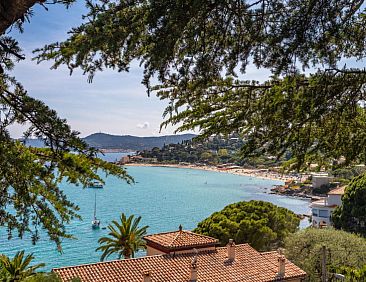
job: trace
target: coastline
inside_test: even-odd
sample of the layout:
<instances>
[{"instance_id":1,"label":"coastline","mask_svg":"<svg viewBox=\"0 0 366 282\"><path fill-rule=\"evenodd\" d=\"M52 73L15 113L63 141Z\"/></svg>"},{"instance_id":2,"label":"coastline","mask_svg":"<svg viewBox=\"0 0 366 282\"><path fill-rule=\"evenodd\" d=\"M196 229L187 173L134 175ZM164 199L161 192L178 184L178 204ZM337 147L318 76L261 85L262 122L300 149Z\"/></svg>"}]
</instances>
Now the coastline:
<instances>
[{"instance_id":1,"label":"coastline","mask_svg":"<svg viewBox=\"0 0 366 282\"><path fill-rule=\"evenodd\" d=\"M129 163L122 165L127 167L130 166L134 166L157 167L161 167L184 168L201 170L233 174L243 176L279 181L283 181L283 182L294 179L294 177L285 174L281 174L274 172L268 171L264 171L260 169L250 169L242 168L226 169L221 169L214 166L199 166L193 165L171 164L164 164L132 163Z\"/></svg>"}]
</instances>

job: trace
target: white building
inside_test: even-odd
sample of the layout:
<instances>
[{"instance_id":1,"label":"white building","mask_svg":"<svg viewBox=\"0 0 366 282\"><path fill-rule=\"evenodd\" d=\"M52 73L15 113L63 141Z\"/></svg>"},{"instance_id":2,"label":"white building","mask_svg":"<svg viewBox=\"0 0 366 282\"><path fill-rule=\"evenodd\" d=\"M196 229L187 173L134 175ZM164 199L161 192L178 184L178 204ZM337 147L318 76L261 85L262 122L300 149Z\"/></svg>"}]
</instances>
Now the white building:
<instances>
[{"instance_id":1,"label":"white building","mask_svg":"<svg viewBox=\"0 0 366 282\"><path fill-rule=\"evenodd\" d=\"M345 187L340 187L332 190L328 193L326 198L322 199L312 202L310 206L312 210L312 227L323 227L332 225L331 218L332 213L336 207L341 205L341 198L344 193Z\"/></svg>"},{"instance_id":2,"label":"white building","mask_svg":"<svg viewBox=\"0 0 366 282\"><path fill-rule=\"evenodd\" d=\"M330 178L328 174L326 173L318 173L316 174L312 174L312 184L313 188L319 188L324 185L328 185L329 183Z\"/></svg>"}]
</instances>

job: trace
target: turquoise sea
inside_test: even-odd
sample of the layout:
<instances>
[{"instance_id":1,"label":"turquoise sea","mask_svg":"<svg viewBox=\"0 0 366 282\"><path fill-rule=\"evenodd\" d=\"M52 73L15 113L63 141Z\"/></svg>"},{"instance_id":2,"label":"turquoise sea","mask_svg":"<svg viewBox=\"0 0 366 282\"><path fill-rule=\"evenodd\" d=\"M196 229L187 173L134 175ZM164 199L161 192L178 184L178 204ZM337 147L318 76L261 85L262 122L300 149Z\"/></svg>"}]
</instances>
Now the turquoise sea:
<instances>
[{"instance_id":1,"label":"turquoise sea","mask_svg":"<svg viewBox=\"0 0 366 282\"><path fill-rule=\"evenodd\" d=\"M281 182L207 171L189 169L158 167L128 167L128 172L136 179L136 184L129 185L113 177L107 177L104 189L85 189L65 184L62 187L71 200L79 205L83 221L76 220L68 225L68 231L78 238L74 240L63 240L63 254L58 253L54 244L48 241L44 234L41 239L34 247L28 238L22 240L15 238L7 241L6 229L0 229L0 252L12 256L16 251L25 249L27 253L33 252L37 262L45 262L48 270L55 267L98 262L101 254L95 251L99 237L107 235L107 230L92 230L91 223L93 212L95 193L97 198L97 214L103 228L114 219L118 219L121 212L142 216L142 225L149 225L148 233L152 233L177 230L180 223L186 229L193 229L202 220L212 213L221 209L228 204L239 201L256 199L267 201L290 209L297 213L308 213L308 201L299 199L268 194L269 188L273 185Z\"/></svg>"}]
</instances>

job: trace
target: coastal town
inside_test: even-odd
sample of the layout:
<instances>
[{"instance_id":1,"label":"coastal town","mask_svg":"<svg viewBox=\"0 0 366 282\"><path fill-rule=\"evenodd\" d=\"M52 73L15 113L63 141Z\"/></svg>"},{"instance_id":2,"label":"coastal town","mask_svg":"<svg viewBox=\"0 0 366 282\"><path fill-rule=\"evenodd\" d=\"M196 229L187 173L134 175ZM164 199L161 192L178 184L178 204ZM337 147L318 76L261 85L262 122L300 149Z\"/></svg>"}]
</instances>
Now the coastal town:
<instances>
[{"instance_id":1,"label":"coastal town","mask_svg":"<svg viewBox=\"0 0 366 282\"><path fill-rule=\"evenodd\" d=\"M270 0L49 0L0 0L0 282L366 282L366 0Z\"/></svg>"},{"instance_id":2,"label":"coastal town","mask_svg":"<svg viewBox=\"0 0 366 282\"><path fill-rule=\"evenodd\" d=\"M282 167L255 168L246 166L240 166L233 163L224 163L215 165L204 163L193 163L181 162L177 163L161 162L156 158L147 158L137 154L138 155L128 155L122 156L120 160L116 161L116 164L126 166L140 166L163 167L189 168L223 173L227 173L251 177L266 179L277 180L285 183L281 185L277 185L271 189L271 192L282 195L309 198L326 195L327 191L334 189L340 186L344 186L344 182L337 181L338 178L331 175L327 172L316 172L292 173L284 172ZM363 166L357 166L362 171L366 168Z\"/></svg>"},{"instance_id":3,"label":"coastal town","mask_svg":"<svg viewBox=\"0 0 366 282\"><path fill-rule=\"evenodd\" d=\"M345 185L335 181L327 172L319 173L285 174L269 168L267 169L244 168L233 164L224 164L216 166L210 166L206 164L193 164L185 163L173 164L159 163L156 158L147 158L137 155L125 155L116 163L128 166L174 167L179 168L197 169L201 170L232 174L250 177L283 181L285 184L276 185L271 188L269 193L292 197L296 197L310 199L310 213L298 215L303 218L306 217L310 218L313 226L322 227L331 226L331 213L336 207L341 205L341 197L344 193ZM337 197L337 199L332 198Z\"/></svg>"}]
</instances>

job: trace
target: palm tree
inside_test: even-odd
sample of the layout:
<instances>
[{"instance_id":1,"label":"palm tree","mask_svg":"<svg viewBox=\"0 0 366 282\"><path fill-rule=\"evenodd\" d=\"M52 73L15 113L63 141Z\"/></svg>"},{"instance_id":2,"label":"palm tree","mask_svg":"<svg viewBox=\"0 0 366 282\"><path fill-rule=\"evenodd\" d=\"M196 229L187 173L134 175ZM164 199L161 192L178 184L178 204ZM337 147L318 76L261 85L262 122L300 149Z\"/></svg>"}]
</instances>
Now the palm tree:
<instances>
[{"instance_id":1,"label":"palm tree","mask_svg":"<svg viewBox=\"0 0 366 282\"><path fill-rule=\"evenodd\" d=\"M2 270L3 277L2 278L3 281L13 282L22 281L26 278L35 275L37 269L45 266L45 264L43 263L30 266L29 265L34 258L33 254L28 255L24 258L24 249L23 251L17 252L13 259L10 258L4 255L0 255L0 262Z\"/></svg>"},{"instance_id":2,"label":"palm tree","mask_svg":"<svg viewBox=\"0 0 366 282\"><path fill-rule=\"evenodd\" d=\"M122 256L125 258L129 258L134 257L134 253L139 250L146 248L146 244L142 237L146 234L147 226L140 228L138 227L141 217L135 218L134 220L134 215L132 215L127 218L123 212L120 218L120 223L114 220L108 227L109 231L109 237L103 237L98 240L98 242L101 246L96 249L96 251L100 250L104 252L101 257L101 262L106 258L112 254L117 253L119 260Z\"/></svg>"}]
</instances>

